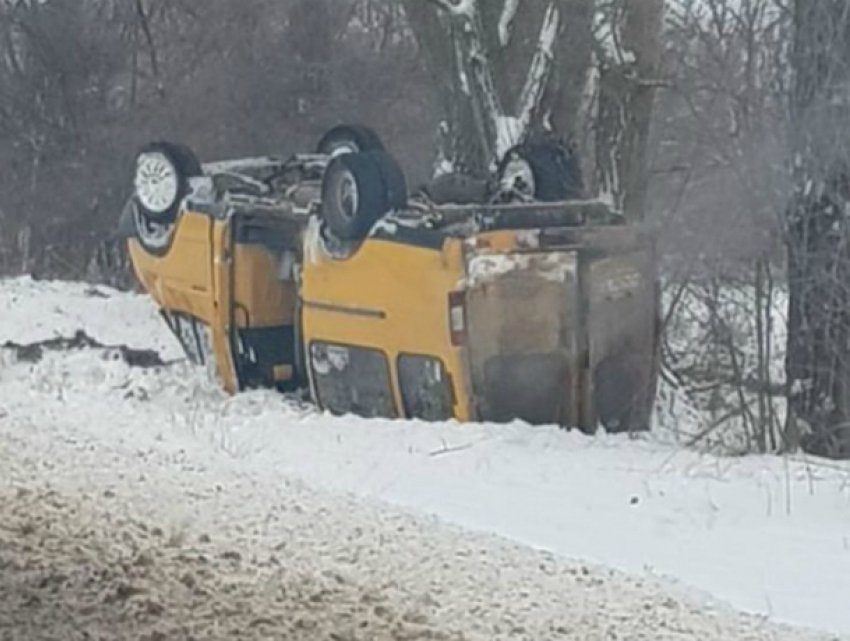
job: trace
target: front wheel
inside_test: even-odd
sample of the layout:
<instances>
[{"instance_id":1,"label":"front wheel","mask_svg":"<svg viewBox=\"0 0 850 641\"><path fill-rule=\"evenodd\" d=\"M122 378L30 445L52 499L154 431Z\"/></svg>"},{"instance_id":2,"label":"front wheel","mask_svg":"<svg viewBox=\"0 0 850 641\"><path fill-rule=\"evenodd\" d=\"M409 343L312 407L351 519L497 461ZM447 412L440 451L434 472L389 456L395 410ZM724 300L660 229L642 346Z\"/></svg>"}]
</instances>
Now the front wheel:
<instances>
[{"instance_id":1,"label":"front wheel","mask_svg":"<svg viewBox=\"0 0 850 641\"><path fill-rule=\"evenodd\" d=\"M202 166L192 151L183 145L165 142L156 142L148 145L139 152L136 159L136 168L134 178L134 196L138 207L147 218L158 223L173 222L178 213L181 202L190 190L189 179L202 175Z\"/></svg>"},{"instance_id":2,"label":"front wheel","mask_svg":"<svg viewBox=\"0 0 850 641\"><path fill-rule=\"evenodd\" d=\"M178 220L183 200L189 192L191 179L202 176L203 172L201 165L194 153L186 146L165 142L156 142L146 146L137 154L134 181L134 194L128 205L136 240L147 253L158 256L164 255L169 249Z\"/></svg>"}]
</instances>

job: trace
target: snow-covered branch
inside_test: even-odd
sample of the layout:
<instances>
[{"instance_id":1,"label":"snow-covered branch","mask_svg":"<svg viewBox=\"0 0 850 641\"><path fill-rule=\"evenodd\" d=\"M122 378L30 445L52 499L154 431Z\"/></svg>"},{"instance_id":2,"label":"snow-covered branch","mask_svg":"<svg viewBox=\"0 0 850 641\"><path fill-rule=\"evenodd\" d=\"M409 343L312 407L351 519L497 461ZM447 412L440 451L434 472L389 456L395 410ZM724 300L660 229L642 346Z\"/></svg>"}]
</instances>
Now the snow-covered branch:
<instances>
[{"instance_id":1,"label":"snow-covered branch","mask_svg":"<svg viewBox=\"0 0 850 641\"><path fill-rule=\"evenodd\" d=\"M533 116L540 106L552 71L554 56L554 45L560 26L560 11L552 2L547 10L538 41L538 46L533 59L527 81L520 96L518 114L521 132L525 132L529 129Z\"/></svg>"},{"instance_id":2,"label":"snow-covered branch","mask_svg":"<svg viewBox=\"0 0 850 641\"><path fill-rule=\"evenodd\" d=\"M596 44L596 54L600 63L604 65L623 65L635 63L635 53L626 46L623 30L627 21L627 4L622 0L605 0L597 8L594 27Z\"/></svg>"},{"instance_id":3,"label":"snow-covered branch","mask_svg":"<svg viewBox=\"0 0 850 641\"><path fill-rule=\"evenodd\" d=\"M505 2L498 26L499 36L499 41L502 47L507 47L510 41L513 25L519 6L521 0L505 0Z\"/></svg>"},{"instance_id":4,"label":"snow-covered branch","mask_svg":"<svg viewBox=\"0 0 850 641\"><path fill-rule=\"evenodd\" d=\"M476 8L476 0L425 0L439 8L457 16L464 16L471 17Z\"/></svg>"}]
</instances>

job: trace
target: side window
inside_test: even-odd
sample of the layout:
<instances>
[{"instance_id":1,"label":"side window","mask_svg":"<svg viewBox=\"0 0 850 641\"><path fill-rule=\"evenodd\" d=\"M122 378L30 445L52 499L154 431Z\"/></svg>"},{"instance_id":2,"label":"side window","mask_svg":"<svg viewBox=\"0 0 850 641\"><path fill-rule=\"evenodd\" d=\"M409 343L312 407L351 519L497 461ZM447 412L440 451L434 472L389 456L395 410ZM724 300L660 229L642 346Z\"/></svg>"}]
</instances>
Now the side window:
<instances>
[{"instance_id":1,"label":"side window","mask_svg":"<svg viewBox=\"0 0 850 641\"><path fill-rule=\"evenodd\" d=\"M369 418L396 418L398 414L394 400L387 357L380 350L315 342L310 345L310 362L314 378L319 405L336 415L353 414Z\"/></svg>"},{"instance_id":2,"label":"side window","mask_svg":"<svg viewBox=\"0 0 850 641\"><path fill-rule=\"evenodd\" d=\"M438 359L424 356L403 355L398 358L398 372L402 398L406 416L427 421L444 421L454 417L453 407L454 395L450 378L442 362Z\"/></svg>"}]
</instances>

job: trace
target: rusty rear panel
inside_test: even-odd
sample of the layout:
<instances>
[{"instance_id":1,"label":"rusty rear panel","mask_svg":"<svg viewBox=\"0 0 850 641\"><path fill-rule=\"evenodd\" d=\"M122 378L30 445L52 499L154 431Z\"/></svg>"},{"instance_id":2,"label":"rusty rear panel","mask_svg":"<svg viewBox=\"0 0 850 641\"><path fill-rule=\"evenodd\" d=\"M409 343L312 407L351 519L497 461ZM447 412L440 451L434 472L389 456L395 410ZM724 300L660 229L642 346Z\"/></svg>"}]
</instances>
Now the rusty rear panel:
<instances>
[{"instance_id":1,"label":"rusty rear panel","mask_svg":"<svg viewBox=\"0 0 850 641\"><path fill-rule=\"evenodd\" d=\"M467 273L468 359L471 375L473 404L479 419L503 422L519 418L533 424L559 424L593 430L600 419L611 430L633 429L646 420L654 393L657 307L657 292L651 243L635 228L621 227L537 230L480 235L467 241Z\"/></svg>"},{"instance_id":2,"label":"rusty rear panel","mask_svg":"<svg viewBox=\"0 0 850 641\"><path fill-rule=\"evenodd\" d=\"M578 256L574 251L529 254L487 253L472 255L468 261L467 312L469 325L468 350L474 401L480 419L502 422L520 419L533 424L575 424L579 420L575 381L579 372L580 348L575 330L579 323Z\"/></svg>"},{"instance_id":3,"label":"rusty rear panel","mask_svg":"<svg viewBox=\"0 0 850 641\"><path fill-rule=\"evenodd\" d=\"M658 334L658 292L653 255L650 249L589 259L586 269L587 322L591 375L589 383L595 417L611 432L639 430L647 427L656 390Z\"/></svg>"}]
</instances>

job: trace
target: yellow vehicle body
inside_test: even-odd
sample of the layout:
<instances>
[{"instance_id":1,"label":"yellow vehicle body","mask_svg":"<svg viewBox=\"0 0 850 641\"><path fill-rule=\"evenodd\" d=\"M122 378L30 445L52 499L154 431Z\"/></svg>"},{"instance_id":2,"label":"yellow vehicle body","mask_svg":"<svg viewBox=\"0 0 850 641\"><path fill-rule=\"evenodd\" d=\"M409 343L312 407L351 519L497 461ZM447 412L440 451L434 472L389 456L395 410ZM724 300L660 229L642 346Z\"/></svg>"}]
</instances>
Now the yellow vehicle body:
<instances>
[{"instance_id":1,"label":"yellow vehicle body","mask_svg":"<svg viewBox=\"0 0 850 641\"><path fill-rule=\"evenodd\" d=\"M298 292L294 280L279 278L278 256L261 244L234 241L233 217L218 218L210 214L188 210L182 212L167 252L157 255L145 250L136 239L129 239L129 251L133 267L140 284L154 299L191 358L215 371L225 388L232 393L250 385L249 381L241 381L237 356L239 334L248 331L272 331L295 327ZM272 364L265 383L284 386L295 381L295 363L292 357ZM294 329L288 338L293 341Z\"/></svg>"},{"instance_id":2,"label":"yellow vehicle body","mask_svg":"<svg viewBox=\"0 0 850 641\"><path fill-rule=\"evenodd\" d=\"M154 299L191 360L213 369L229 392L265 386L285 391L307 388L318 406L333 413L388 418L557 424L593 430L600 421L613 432L647 427L657 376L658 289L651 241L600 202L579 200L552 202L517 198L512 178L495 198L464 205L409 198L403 172L367 130L343 126L335 143L330 131L316 154L231 161L201 166L190 150L170 143L151 143L138 155L134 194L120 219L138 281Z\"/></svg>"},{"instance_id":3,"label":"yellow vehicle body","mask_svg":"<svg viewBox=\"0 0 850 641\"><path fill-rule=\"evenodd\" d=\"M315 220L284 221L276 212L217 215L189 209L182 211L167 250L155 255L131 238L129 246L135 272L193 359L214 369L228 392L262 385L288 389L308 384L314 402L333 413L393 418L509 421L519 419L538 424L557 424L593 429L600 420L610 427L629 430L648 421L656 374L657 290L651 246L637 229L625 226L497 230L462 234L430 232L372 234L341 257L324 250Z\"/></svg>"},{"instance_id":4,"label":"yellow vehicle body","mask_svg":"<svg viewBox=\"0 0 850 641\"><path fill-rule=\"evenodd\" d=\"M600 420L612 429L643 429L654 399L657 291L651 247L633 228L623 227L557 230L562 236L541 246L541 230L500 230L422 243L392 236L368 238L352 255L342 260L316 251L305 253L302 286L302 327L314 400L331 411L404 418L507 421L519 419L538 424L558 424L593 429ZM352 355L369 349L381 365L339 381L331 399L324 396L313 347L336 351L336 358L321 358L325 370L335 369L334 360L347 365ZM426 396L443 386L452 406L434 414L426 399L415 400L422 377L406 381L400 365L412 356L432 365L440 374L425 387ZM384 369L393 402L366 403L357 396L361 378L379 379ZM461 319L453 319L452 301L458 301Z\"/></svg>"},{"instance_id":5,"label":"yellow vehicle body","mask_svg":"<svg viewBox=\"0 0 850 641\"><path fill-rule=\"evenodd\" d=\"M302 326L307 346L319 340L344 347L369 348L382 353L387 361L394 408L390 416L405 416L398 372L399 358L405 354L430 356L440 362L453 385L454 406L452 418L467 422L474 416L468 397L464 392L464 370L462 349L452 345L448 302L450 293L457 289L464 276L462 241L451 240L439 251L385 240L369 239L347 260L306 256L303 275ZM311 382L314 398L322 399L313 376Z\"/></svg>"}]
</instances>

